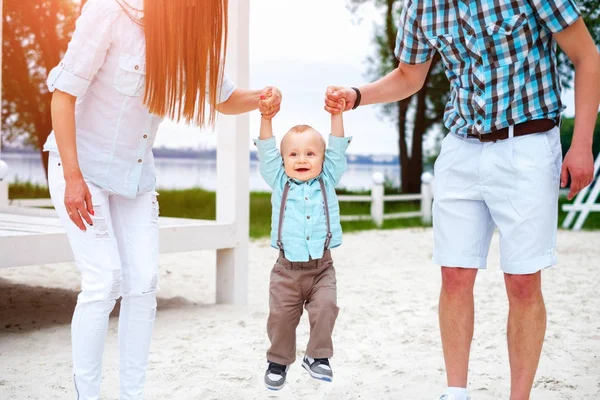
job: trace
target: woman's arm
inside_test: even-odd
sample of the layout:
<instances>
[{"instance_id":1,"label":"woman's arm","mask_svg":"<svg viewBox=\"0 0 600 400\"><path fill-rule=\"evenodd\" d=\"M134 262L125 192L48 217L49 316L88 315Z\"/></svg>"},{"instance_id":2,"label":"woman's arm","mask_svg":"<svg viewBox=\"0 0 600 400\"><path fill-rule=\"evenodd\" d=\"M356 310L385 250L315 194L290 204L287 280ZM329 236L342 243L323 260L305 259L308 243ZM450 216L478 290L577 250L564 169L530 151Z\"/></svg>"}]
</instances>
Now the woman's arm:
<instances>
[{"instance_id":1,"label":"woman's arm","mask_svg":"<svg viewBox=\"0 0 600 400\"><path fill-rule=\"evenodd\" d=\"M235 115L252 111L257 109L262 96L265 96L271 90L271 97L267 100L271 109L267 117L272 117L279 111L282 97L279 89L270 86L260 90L235 89L229 98L229 99L222 103L216 105L216 108L220 113L228 115Z\"/></svg>"},{"instance_id":2,"label":"woman's arm","mask_svg":"<svg viewBox=\"0 0 600 400\"><path fill-rule=\"evenodd\" d=\"M56 89L53 94L51 105L52 124L61 160L66 186L64 203L70 218L82 231L87 231L82 219L90 225L94 225L89 214L93 214L93 209L91 195L82 175L78 161L76 143L75 114L75 107L76 97Z\"/></svg>"}]
</instances>

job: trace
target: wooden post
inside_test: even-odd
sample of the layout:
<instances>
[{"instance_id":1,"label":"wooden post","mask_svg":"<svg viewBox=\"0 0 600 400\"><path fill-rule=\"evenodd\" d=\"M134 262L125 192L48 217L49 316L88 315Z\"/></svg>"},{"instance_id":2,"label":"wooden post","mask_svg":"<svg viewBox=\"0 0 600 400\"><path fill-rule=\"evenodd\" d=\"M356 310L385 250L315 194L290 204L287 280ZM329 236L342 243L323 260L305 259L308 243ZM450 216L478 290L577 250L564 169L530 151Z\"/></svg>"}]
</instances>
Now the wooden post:
<instances>
[{"instance_id":1,"label":"wooden post","mask_svg":"<svg viewBox=\"0 0 600 400\"><path fill-rule=\"evenodd\" d=\"M248 288L249 199L249 114L235 116L220 116L217 131L217 221L235 224L235 247L217 251L216 302L220 303L242 305L247 304ZM239 88L248 88L249 82L249 2L245 0L229 0L229 36L227 46L226 71Z\"/></svg>"},{"instance_id":2,"label":"wooden post","mask_svg":"<svg viewBox=\"0 0 600 400\"><path fill-rule=\"evenodd\" d=\"M433 187L434 177L430 172L424 172L421 177L421 201L422 223L425 224L430 224L432 220Z\"/></svg>"},{"instance_id":3,"label":"wooden post","mask_svg":"<svg viewBox=\"0 0 600 400\"><path fill-rule=\"evenodd\" d=\"M384 178L383 174L379 172L375 172L372 177L373 181L371 192L371 216L373 220L377 227L381 227L383 223L384 218Z\"/></svg>"}]
</instances>

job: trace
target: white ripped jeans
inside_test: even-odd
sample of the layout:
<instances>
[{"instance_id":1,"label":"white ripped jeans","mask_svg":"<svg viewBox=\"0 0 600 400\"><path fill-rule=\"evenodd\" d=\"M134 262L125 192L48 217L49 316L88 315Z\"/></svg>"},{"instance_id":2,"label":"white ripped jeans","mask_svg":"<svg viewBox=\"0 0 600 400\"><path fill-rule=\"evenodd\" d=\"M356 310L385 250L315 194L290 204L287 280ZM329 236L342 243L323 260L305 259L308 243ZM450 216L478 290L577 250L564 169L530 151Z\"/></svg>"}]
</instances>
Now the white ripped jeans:
<instances>
[{"instance_id":1,"label":"white ripped jeans","mask_svg":"<svg viewBox=\"0 0 600 400\"><path fill-rule=\"evenodd\" d=\"M67 233L82 280L82 289L78 297L72 323L72 347L74 382L78 400L100 400L101 364L109 317L118 298L122 296L118 328L120 357L120 400L142 400L149 349L156 311L156 294L158 287L158 204L155 193L151 192L138 195L134 200L114 194L87 181L91 194L94 211L93 226L87 226L87 232L81 231L68 217L64 203L65 182L60 157L55 153L50 153L48 176L50 193L57 212Z\"/></svg>"}]
</instances>

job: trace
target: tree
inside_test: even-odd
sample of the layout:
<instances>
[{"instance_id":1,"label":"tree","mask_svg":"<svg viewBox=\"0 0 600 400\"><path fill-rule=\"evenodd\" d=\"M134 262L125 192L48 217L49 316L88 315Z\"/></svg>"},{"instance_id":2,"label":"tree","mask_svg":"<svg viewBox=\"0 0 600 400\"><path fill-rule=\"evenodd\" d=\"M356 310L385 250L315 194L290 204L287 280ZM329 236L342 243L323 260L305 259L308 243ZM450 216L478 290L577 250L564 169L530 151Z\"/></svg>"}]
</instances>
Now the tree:
<instances>
[{"instance_id":1,"label":"tree","mask_svg":"<svg viewBox=\"0 0 600 400\"><path fill-rule=\"evenodd\" d=\"M5 0L3 10L3 30L2 47L3 54L2 95L2 137L9 141L19 136L27 143L33 144L41 150L44 143L52 128L50 109L51 96L46 87L46 78L49 71L60 62L63 53L66 49L79 7L73 0L36 0L35 2L18 0ZM47 153L41 153L45 170L47 171Z\"/></svg>"},{"instance_id":2,"label":"tree","mask_svg":"<svg viewBox=\"0 0 600 400\"><path fill-rule=\"evenodd\" d=\"M396 103L382 105L383 113L397 123L399 135L399 157L402 191L406 193L416 193L420 191L420 178L423 168L423 140L434 127L440 127L446 131L442 125L443 111L449 95L449 84L444 73L440 57L437 53L433 58L431 68L427 76L423 89L409 98ZM382 12L383 24L376 26L374 41L376 46L375 55L367 58L369 65L367 73L371 79L376 80L397 68L398 62L394 54L398 22L403 0L349 0L350 9L354 14L362 4L371 3ZM600 43L600 0L579 0L578 4L585 22L596 43ZM564 53L559 52L559 70L563 84L568 87L573 77L573 67ZM409 142L411 150L409 155L408 148Z\"/></svg>"},{"instance_id":3,"label":"tree","mask_svg":"<svg viewBox=\"0 0 600 400\"><path fill-rule=\"evenodd\" d=\"M434 57L423 87L419 92L408 98L396 103L384 104L382 108L383 113L397 123L399 135L399 157L402 192L407 193L420 193L421 175L423 171L423 140L434 127L441 125L444 110L449 94L449 83L444 73L440 56L436 53ZM376 31L374 41L376 45L376 55L368 57L369 68L368 76L375 80L397 68L399 63L394 54L396 41L397 27L403 1L399 0L350 0L350 10L355 13L361 5L373 2L383 15L384 23L376 27Z\"/></svg>"}]
</instances>

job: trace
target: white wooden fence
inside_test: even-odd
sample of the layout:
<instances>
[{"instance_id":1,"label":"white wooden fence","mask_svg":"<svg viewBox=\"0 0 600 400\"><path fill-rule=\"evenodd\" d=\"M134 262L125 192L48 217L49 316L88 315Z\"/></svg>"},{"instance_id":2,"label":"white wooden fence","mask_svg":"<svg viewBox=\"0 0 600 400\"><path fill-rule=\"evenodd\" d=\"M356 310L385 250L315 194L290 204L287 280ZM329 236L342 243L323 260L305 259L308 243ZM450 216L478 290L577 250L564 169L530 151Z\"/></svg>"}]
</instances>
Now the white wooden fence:
<instances>
[{"instance_id":1,"label":"white wooden fence","mask_svg":"<svg viewBox=\"0 0 600 400\"><path fill-rule=\"evenodd\" d=\"M564 204L562 207L563 211L569 211L563 223L561 228L568 229L575 220L572 230L580 230L583 226L590 212L600 212L600 204L597 204L596 201L600 194L600 155L597 156L594 167L594 173L595 181L590 185L581 190L572 204Z\"/></svg>"},{"instance_id":2,"label":"white wooden fence","mask_svg":"<svg viewBox=\"0 0 600 400\"><path fill-rule=\"evenodd\" d=\"M384 178L383 174L377 172L373 174L373 181L370 195L339 195L337 199L341 202L367 202L371 203L371 210L370 214L356 215L341 215L341 221L349 221L372 220L379 228L385 219L397 219L421 217L423 224L431 224L434 180L432 173L424 173L421 178L421 194L384 195ZM384 213L384 203L392 201L420 201L420 211L414 211L394 213Z\"/></svg>"}]
</instances>

